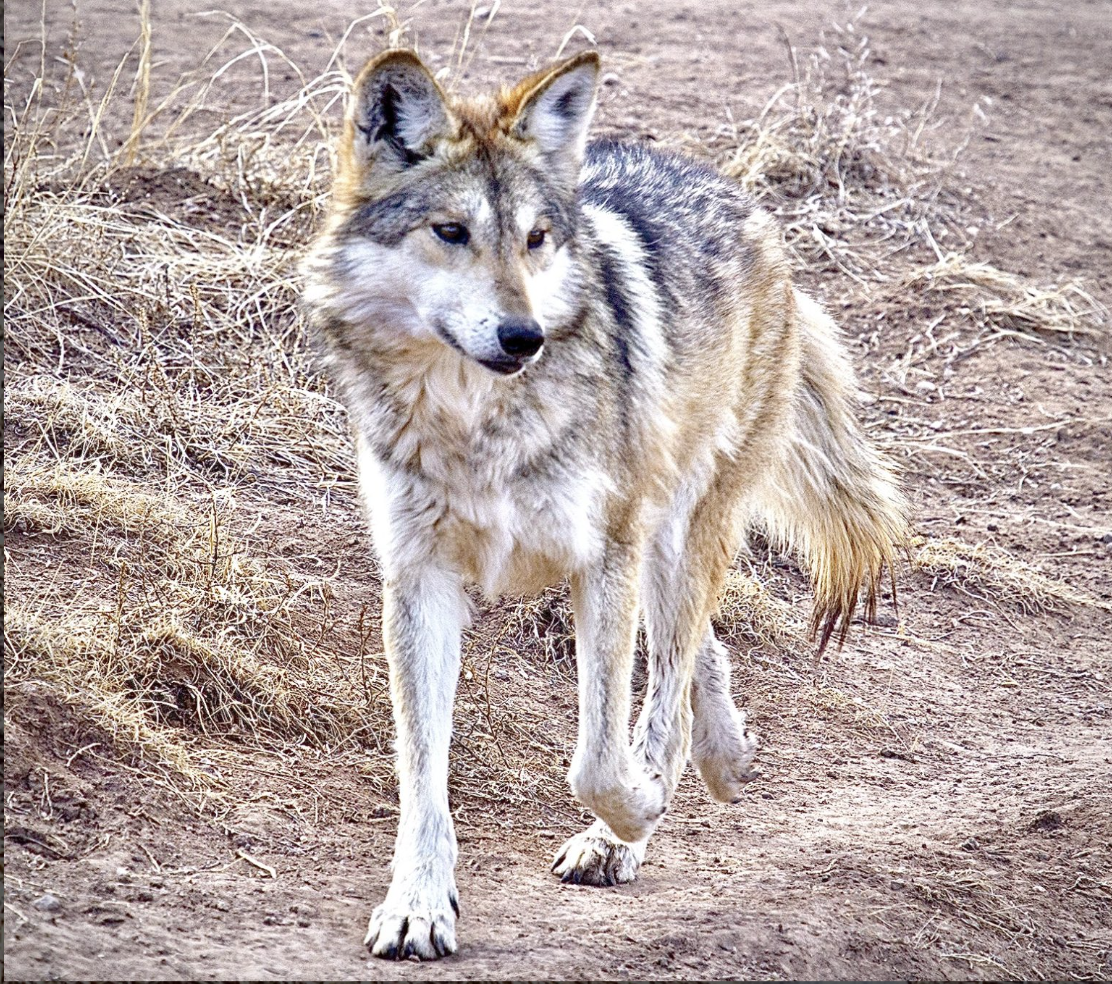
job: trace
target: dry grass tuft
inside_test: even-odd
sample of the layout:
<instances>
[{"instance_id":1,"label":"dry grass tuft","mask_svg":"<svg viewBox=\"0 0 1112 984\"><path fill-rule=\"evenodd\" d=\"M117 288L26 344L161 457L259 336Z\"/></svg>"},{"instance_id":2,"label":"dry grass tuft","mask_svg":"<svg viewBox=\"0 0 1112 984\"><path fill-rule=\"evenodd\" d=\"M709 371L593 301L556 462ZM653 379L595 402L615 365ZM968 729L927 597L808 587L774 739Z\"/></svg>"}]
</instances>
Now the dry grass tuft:
<instances>
[{"instance_id":1,"label":"dry grass tuft","mask_svg":"<svg viewBox=\"0 0 1112 984\"><path fill-rule=\"evenodd\" d=\"M1078 606L1112 611L1112 605L1059 580L1050 577L1036 568L989 544L972 545L953 538L920 539L914 550L911 561L912 570L932 578L932 590L939 585L952 588L980 601L987 601L1029 614L1039 614L1049 612L1064 613Z\"/></svg>"},{"instance_id":2,"label":"dry grass tuft","mask_svg":"<svg viewBox=\"0 0 1112 984\"><path fill-rule=\"evenodd\" d=\"M877 107L878 85L866 68L872 56L869 42L854 20L835 28L825 44L801 63L785 35L784 40L794 79L777 91L758 117L733 124L717 138L727 146L719 152L722 168L783 219L788 243L807 264L833 265L860 283L890 277L894 256L933 241L933 235L960 234L961 200L945 195L943 179L961 147L942 155L929 152L925 137L936 124L931 118L933 106L898 116L882 115Z\"/></svg>"},{"instance_id":3,"label":"dry grass tuft","mask_svg":"<svg viewBox=\"0 0 1112 984\"><path fill-rule=\"evenodd\" d=\"M773 595L754 574L735 569L728 572L720 603L717 620L730 628L752 638L757 644L772 650L810 648L806 626L798 611L781 599Z\"/></svg>"},{"instance_id":4,"label":"dry grass tuft","mask_svg":"<svg viewBox=\"0 0 1112 984\"><path fill-rule=\"evenodd\" d=\"M928 306L956 305L959 314L971 319L981 326L997 332L1046 332L1067 335L1098 335L1108 312L1077 282L1039 287L1013 274L1004 272L989 264L974 262L964 255L950 252L936 263L914 270L904 277L897 290L901 297L911 293Z\"/></svg>"},{"instance_id":5,"label":"dry grass tuft","mask_svg":"<svg viewBox=\"0 0 1112 984\"><path fill-rule=\"evenodd\" d=\"M560 666L570 666L574 658L574 625L569 597L566 590L562 587L548 589L533 598L520 599L505 616L505 638L511 640L517 648L542 655L546 664Z\"/></svg>"}]
</instances>

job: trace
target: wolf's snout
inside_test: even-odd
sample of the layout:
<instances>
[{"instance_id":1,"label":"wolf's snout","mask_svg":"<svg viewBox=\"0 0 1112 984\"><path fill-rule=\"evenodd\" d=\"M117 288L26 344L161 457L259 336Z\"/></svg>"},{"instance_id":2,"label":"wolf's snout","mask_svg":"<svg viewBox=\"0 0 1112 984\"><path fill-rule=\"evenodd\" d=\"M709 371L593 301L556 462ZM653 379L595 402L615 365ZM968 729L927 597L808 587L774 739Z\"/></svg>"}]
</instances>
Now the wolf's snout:
<instances>
[{"instance_id":1,"label":"wolf's snout","mask_svg":"<svg viewBox=\"0 0 1112 984\"><path fill-rule=\"evenodd\" d=\"M507 355L517 359L526 359L538 353L544 342L544 333L537 321L531 318L510 318L502 322L498 328L498 338L502 349Z\"/></svg>"}]
</instances>

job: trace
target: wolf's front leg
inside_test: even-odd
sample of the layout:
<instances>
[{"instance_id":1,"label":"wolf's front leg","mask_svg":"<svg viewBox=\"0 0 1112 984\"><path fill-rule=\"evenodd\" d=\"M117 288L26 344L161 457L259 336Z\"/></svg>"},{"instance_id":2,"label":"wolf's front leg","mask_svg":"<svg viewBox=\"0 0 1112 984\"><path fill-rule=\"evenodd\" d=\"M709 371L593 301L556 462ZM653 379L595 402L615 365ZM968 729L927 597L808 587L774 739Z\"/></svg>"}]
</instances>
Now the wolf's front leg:
<instances>
[{"instance_id":1,"label":"wolf's front leg","mask_svg":"<svg viewBox=\"0 0 1112 984\"><path fill-rule=\"evenodd\" d=\"M579 689L579 724L577 745L568 779L574 793L620 840L631 844L646 840L667 806L667 792L662 776L646 771L641 760L632 753L629 740L629 715L632 662L638 618L639 549L624 543L609 543L602 561L595 569L572 579L572 598L575 611Z\"/></svg>"},{"instance_id":2,"label":"wolf's front leg","mask_svg":"<svg viewBox=\"0 0 1112 984\"><path fill-rule=\"evenodd\" d=\"M457 847L448 805L447 778L453 706L460 664L460 638L468 607L458 575L429 569L388 580L384 587L383 636L389 667L397 743L400 813L391 884L384 902L373 911L365 942L376 956L399 960L414 955L426 960L456 951L455 922L459 910L454 875Z\"/></svg>"}]
</instances>

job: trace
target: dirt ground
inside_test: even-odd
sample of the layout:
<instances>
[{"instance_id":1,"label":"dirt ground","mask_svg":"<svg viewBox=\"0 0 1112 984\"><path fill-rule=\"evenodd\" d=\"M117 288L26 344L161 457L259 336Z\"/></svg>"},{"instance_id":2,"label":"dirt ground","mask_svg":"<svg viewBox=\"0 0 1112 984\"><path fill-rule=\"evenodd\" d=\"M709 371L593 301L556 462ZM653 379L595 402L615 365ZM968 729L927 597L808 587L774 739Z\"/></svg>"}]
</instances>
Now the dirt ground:
<instances>
[{"instance_id":1,"label":"dirt ground","mask_svg":"<svg viewBox=\"0 0 1112 984\"><path fill-rule=\"evenodd\" d=\"M930 340L931 296L857 281L834 263L808 264L798 276L844 323L859 369L870 429L890 444L903 471L918 532L1022 563L1010 580L971 565L951 577L911 563L899 572L900 605L821 660L789 631L770 642L727 620L721 631L734 656L733 690L761 739L760 776L737 807L715 805L689 774L635 884L609 890L561 885L547 870L555 849L585 821L562 780L575 737L574 663L557 638L563 600L551 600L553 642L514 648L503 643L507 606L480 607L461 686L451 788L460 844L460 953L433 964L375 962L360 945L368 915L386 891L397 804L392 788L375 780L388 762L389 734L365 735L355 747L248 748L212 762L222 784L200 793L158 779L44 683L27 678L5 694L5 975L6 979L857 979L1112 979L1112 377L1109 329L1070 337L1015 331L959 354ZM855 22L868 37L881 114L932 104L933 137L951 149L968 139L945 183L960 201L969 256L1044 285L1078 277L1098 303L1112 303L1112 17L1104 0L1063 3L879 1ZM751 118L793 74L784 39L804 53L855 10L772 0L648 3L501 4L463 76L464 86L490 86L552 56L572 23L587 26L608 64L596 129L625 137L715 148L728 121ZM316 572L330 585L321 635L338 662L374 654L366 702L382 710L382 666L374 631L378 584L363 545L361 519L349 481L315 504L244 489L239 511L290 570ZM306 6L224 2L223 8L310 71L320 71L357 9L323 0ZM6 603L44 578L75 599L98 586L66 582L81 543L7 526L5 544ZM161 79L194 68L225 25L178 2L153 5L153 61ZM139 35L138 17L98 0L76 4L84 78L105 80ZM201 224L226 231L237 224L235 201L155 162L135 180L152 207L167 210L212 194ZM23 92L39 67L40 5L22 2L5 6L6 87ZM431 1L409 13L424 53L451 52L468 7ZM754 564L771 590L805 616L809 596L798 570L757 543ZM246 59L193 124L201 126L257 102L258 84ZM47 63L71 48L72 6L46 3ZM383 42L377 19L363 28L367 53ZM122 142L131 119L108 120ZM23 436L5 426L5 454Z\"/></svg>"}]
</instances>

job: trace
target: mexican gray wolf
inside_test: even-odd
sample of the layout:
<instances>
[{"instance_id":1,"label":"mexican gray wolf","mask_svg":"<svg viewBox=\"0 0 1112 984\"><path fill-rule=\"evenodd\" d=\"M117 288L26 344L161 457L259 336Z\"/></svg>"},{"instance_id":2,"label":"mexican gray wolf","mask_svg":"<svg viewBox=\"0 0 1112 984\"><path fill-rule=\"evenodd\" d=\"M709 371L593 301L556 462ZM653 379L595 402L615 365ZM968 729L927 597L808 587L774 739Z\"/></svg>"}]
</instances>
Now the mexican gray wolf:
<instances>
[{"instance_id":1,"label":"mexican gray wolf","mask_svg":"<svg viewBox=\"0 0 1112 984\"><path fill-rule=\"evenodd\" d=\"M414 52L393 49L370 61L356 79L339 148L330 214L305 264L305 302L354 428L360 482L383 578L383 633L396 725L400 812L391 886L370 920L366 941L377 956L435 958L456 950L456 843L446 790L452 718L470 583L492 596L525 594L568 577L575 618L579 705L577 744L568 777L572 793L598 820L561 847L552 869L565 881L603 885L632 881L689 757L716 801L737 801L748 779L756 744L729 693L729 659L711 624L725 576L753 521L799 555L817 594L812 624L821 645L844 638L861 592L871 613L881 577L904 533L904 510L892 473L856 422L856 385L836 327L815 302L794 287L776 223L731 182L695 160L630 144L586 141L600 72L597 54L585 52L490 96L467 99L445 93ZM640 618L649 653L647 695L630 740L631 670Z\"/></svg>"}]
</instances>

